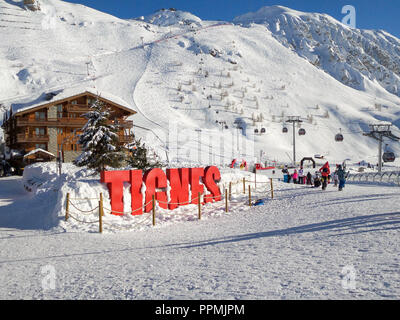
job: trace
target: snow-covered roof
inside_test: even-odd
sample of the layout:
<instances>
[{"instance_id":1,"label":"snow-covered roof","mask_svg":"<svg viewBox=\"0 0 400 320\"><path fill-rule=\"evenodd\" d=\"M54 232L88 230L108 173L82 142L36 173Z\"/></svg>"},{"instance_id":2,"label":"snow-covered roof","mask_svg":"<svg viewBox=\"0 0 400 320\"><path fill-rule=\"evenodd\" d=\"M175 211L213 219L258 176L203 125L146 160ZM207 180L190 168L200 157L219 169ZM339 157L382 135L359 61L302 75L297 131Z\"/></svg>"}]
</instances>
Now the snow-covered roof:
<instances>
[{"instance_id":1,"label":"snow-covered roof","mask_svg":"<svg viewBox=\"0 0 400 320\"><path fill-rule=\"evenodd\" d=\"M127 102L120 98L114 95L104 91L100 91L96 89L87 87L74 87L65 89L57 90L50 92L43 93L38 97L34 100L26 101L10 105L14 114L24 112L28 110L36 108L44 105L53 104L66 99L86 93L88 93L96 96L98 95L102 98L120 106L127 109L133 113L136 113Z\"/></svg>"},{"instance_id":2,"label":"snow-covered roof","mask_svg":"<svg viewBox=\"0 0 400 320\"><path fill-rule=\"evenodd\" d=\"M55 157L55 155L47 151L40 148L36 149L35 149L31 151L25 155L24 154L24 158L37 153L41 152L50 156Z\"/></svg>"}]
</instances>

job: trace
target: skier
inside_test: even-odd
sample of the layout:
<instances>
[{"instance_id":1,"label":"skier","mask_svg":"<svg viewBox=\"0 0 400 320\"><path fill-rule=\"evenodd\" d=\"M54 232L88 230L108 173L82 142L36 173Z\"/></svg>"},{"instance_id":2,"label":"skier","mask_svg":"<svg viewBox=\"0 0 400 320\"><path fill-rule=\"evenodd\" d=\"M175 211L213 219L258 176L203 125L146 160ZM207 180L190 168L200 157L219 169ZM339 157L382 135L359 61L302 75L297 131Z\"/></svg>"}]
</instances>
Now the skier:
<instances>
[{"instance_id":1,"label":"skier","mask_svg":"<svg viewBox=\"0 0 400 320\"><path fill-rule=\"evenodd\" d=\"M303 169L301 166L298 173L299 180L299 184L304 184L304 174Z\"/></svg>"},{"instance_id":2,"label":"skier","mask_svg":"<svg viewBox=\"0 0 400 320\"><path fill-rule=\"evenodd\" d=\"M326 162L323 167L322 166L319 170L320 173L321 171L322 179L322 190L325 190L327 186L328 182L328 176L330 175L330 171L329 162Z\"/></svg>"},{"instance_id":3,"label":"skier","mask_svg":"<svg viewBox=\"0 0 400 320\"><path fill-rule=\"evenodd\" d=\"M306 178L306 183L307 185L311 185L313 184L312 181L312 176L310 172L308 172Z\"/></svg>"},{"instance_id":4,"label":"skier","mask_svg":"<svg viewBox=\"0 0 400 320\"><path fill-rule=\"evenodd\" d=\"M319 173L317 172L316 172L314 180L314 187L317 188L321 185L321 181L319 177Z\"/></svg>"},{"instance_id":5,"label":"skier","mask_svg":"<svg viewBox=\"0 0 400 320\"><path fill-rule=\"evenodd\" d=\"M286 164L285 166L282 170L282 172L284 176L284 182L288 183L286 182L288 182L288 177L289 175L288 170Z\"/></svg>"},{"instance_id":6,"label":"skier","mask_svg":"<svg viewBox=\"0 0 400 320\"><path fill-rule=\"evenodd\" d=\"M334 186L337 187L339 180L337 172L339 167L340 167L340 165L338 166L337 167L334 173L333 174Z\"/></svg>"},{"instance_id":7,"label":"skier","mask_svg":"<svg viewBox=\"0 0 400 320\"><path fill-rule=\"evenodd\" d=\"M347 175L343 169L342 168L340 164L337 171L337 175L339 180L339 185L338 189L340 192L344 188L347 176Z\"/></svg>"},{"instance_id":8,"label":"skier","mask_svg":"<svg viewBox=\"0 0 400 320\"><path fill-rule=\"evenodd\" d=\"M297 184L298 174L296 169L295 168L292 178L293 176L293 180L294 184Z\"/></svg>"}]
</instances>

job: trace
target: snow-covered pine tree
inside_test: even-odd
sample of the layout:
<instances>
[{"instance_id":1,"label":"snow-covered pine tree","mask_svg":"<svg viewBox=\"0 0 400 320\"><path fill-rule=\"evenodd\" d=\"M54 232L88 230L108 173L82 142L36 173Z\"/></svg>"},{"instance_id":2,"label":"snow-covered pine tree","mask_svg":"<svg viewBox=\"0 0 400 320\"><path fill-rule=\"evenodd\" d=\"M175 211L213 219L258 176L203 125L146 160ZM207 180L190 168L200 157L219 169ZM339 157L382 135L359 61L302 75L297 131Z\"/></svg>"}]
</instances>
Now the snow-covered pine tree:
<instances>
[{"instance_id":1,"label":"snow-covered pine tree","mask_svg":"<svg viewBox=\"0 0 400 320\"><path fill-rule=\"evenodd\" d=\"M110 110L106 108L105 104L97 97L91 106L91 111L83 115L88 121L82 129L83 133L79 137L78 143L82 146L83 153L74 160L74 164L81 167L86 166L98 172L104 171L108 165L109 166L115 168L121 167L126 156L119 145L118 130L118 126L107 124L110 114Z\"/></svg>"},{"instance_id":2,"label":"snow-covered pine tree","mask_svg":"<svg viewBox=\"0 0 400 320\"><path fill-rule=\"evenodd\" d=\"M134 139L133 143L129 144L127 148L130 154L130 155L127 159L128 164L133 168L141 170L152 169L150 168L160 167L161 165L160 161L156 158L151 162L148 156L148 150L145 145L145 144L141 142L141 139Z\"/></svg>"}]
</instances>

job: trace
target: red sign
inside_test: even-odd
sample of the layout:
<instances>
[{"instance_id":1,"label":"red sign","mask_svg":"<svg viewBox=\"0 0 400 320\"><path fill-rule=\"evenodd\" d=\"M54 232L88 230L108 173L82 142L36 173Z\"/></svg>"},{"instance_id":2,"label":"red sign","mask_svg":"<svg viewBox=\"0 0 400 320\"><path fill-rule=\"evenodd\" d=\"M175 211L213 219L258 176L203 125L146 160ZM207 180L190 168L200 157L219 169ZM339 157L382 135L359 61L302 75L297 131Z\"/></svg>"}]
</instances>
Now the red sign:
<instances>
[{"instance_id":1,"label":"red sign","mask_svg":"<svg viewBox=\"0 0 400 320\"><path fill-rule=\"evenodd\" d=\"M219 169L213 165L205 168L192 168L166 169L166 174L161 168L151 169L143 174L142 170L104 171L101 174L101 182L107 183L110 195L112 214L117 215L123 215L124 208L123 195L123 186L126 181L131 184L131 203L132 215L139 215L143 214L143 203L142 186L145 185L145 204L144 211L149 213L152 209L152 200L153 194L158 202L161 208L173 210L179 206L190 204L198 204L198 193L204 194L206 189L209 193L204 195L204 203L216 201L221 201L221 193L217 184L221 177ZM169 202L167 192L168 181L170 186ZM191 193L191 199L188 198Z\"/></svg>"}]
</instances>

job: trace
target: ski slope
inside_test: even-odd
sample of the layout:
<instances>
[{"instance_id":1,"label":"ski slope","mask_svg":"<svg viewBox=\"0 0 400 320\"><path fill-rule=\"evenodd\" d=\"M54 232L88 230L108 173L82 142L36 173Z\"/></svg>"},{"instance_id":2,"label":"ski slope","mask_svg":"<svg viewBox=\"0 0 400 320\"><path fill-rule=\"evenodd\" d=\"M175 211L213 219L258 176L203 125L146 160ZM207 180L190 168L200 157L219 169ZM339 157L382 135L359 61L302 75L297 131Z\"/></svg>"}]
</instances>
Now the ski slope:
<instances>
[{"instance_id":1,"label":"ski slope","mask_svg":"<svg viewBox=\"0 0 400 320\"><path fill-rule=\"evenodd\" d=\"M244 15L231 22L204 21L188 13L165 10L139 19L123 20L87 7L56 0L42 0L41 11L31 12L23 9L17 2L1 1L0 12L4 24L0 31L2 42L0 46L0 103L7 109L11 104L32 102L46 92L73 87L84 89L88 87L118 96L138 112L132 118L136 135L142 138L163 158L176 163L204 163L227 164L234 158L245 158L249 163L256 160L286 162L292 161L292 132L282 133L285 119L290 115L301 116L307 135L296 140L297 159L322 153L328 161L339 163L346 159L356 162L363 160L373 163L377 162L377 142L361 134L369 129L368 124L382 121L394 123L393 132L398 135L400 100L389 87L373 79L385 75L372 72L363 76L354 66L352 73L360 82L359 86L341 80L335 61L325 62L319 66L314 65L305 51L296 51L282 40L282 32L271 27L271 21L279 20L289 38L295 40L302 35L292 31L305 19L310 21L311 35L316 30L342 34L349 38L358 36L359 31L349 32L339 21L316 14L299 13L283 7L267 8L253 16ZM395 62L397 40L385 33L385 40L376 40L378 33L362 31L363 45L380 43L383 56L388 55ZM210 148L208 138L199 137L197 129L210 133L214 142L219 140L219 145ZM197 150L200 155L195 161L178 147ZM179 143L171 145L171 127L178 132ZM334 137L341 130L344 136L343 144L335 142ZM251 151L242 152L241 145L254 145ZM247 129L238 131L236 123L239 119ZM339 45L344 45L343 38L330 36ZM398 144L388 143L397 154L400 150ZM254 135L254 130L267 129L265 134ZM322 40L317 36L310 45ZM252 121L261 115L264 120ZM225 122L227 129L217 123ZM393 74L392 84L397 85ZM374 62L379 66L380 59Z\"/></svg>"}]
</instances>

